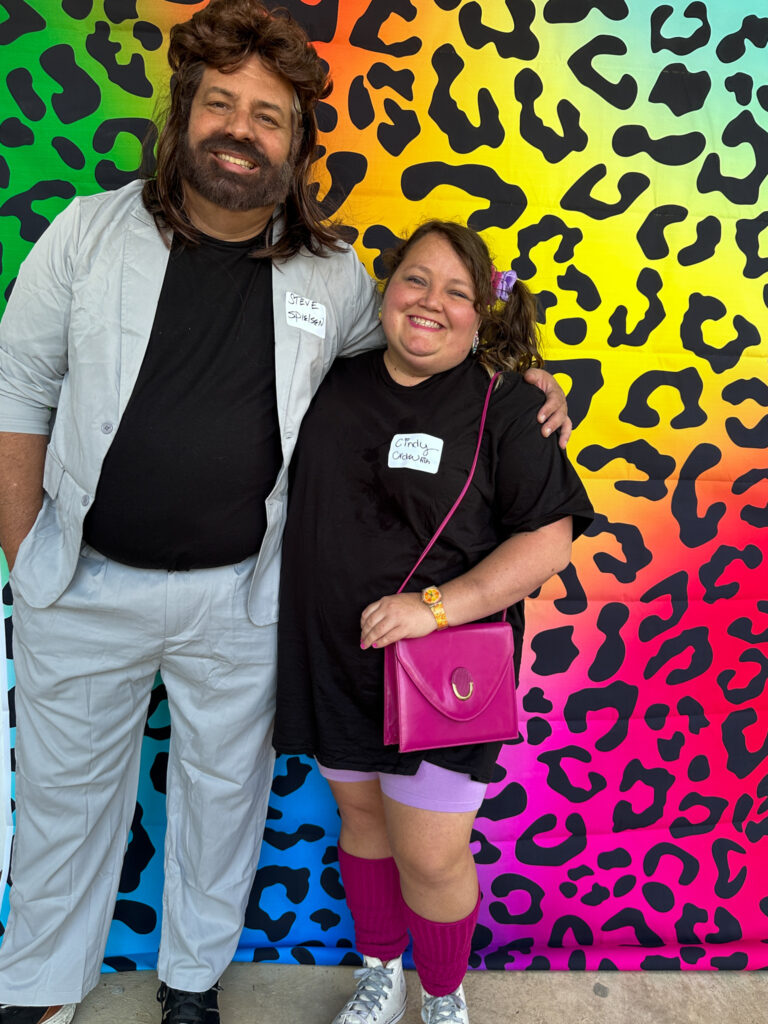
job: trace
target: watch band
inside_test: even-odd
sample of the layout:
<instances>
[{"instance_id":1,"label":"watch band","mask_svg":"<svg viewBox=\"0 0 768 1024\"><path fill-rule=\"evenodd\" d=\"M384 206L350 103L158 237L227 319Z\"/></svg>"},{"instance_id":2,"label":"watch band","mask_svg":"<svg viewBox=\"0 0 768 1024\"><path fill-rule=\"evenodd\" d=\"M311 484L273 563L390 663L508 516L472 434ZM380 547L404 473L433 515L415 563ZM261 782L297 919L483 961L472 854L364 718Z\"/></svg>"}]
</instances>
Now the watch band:
<instances>
[{"instance_id":1,"label":"watch band","mask_svg":"<svg viewBox=\"0 0 768 1024\"><path fill-rule=\"evenodd\" d=\"M431 610L436 621L438 630L445 629L448 625L446 613L442 601L442 596L439 589L435 586L431 586L422 590L422 600Z\"/></svg>"}]
</instances>

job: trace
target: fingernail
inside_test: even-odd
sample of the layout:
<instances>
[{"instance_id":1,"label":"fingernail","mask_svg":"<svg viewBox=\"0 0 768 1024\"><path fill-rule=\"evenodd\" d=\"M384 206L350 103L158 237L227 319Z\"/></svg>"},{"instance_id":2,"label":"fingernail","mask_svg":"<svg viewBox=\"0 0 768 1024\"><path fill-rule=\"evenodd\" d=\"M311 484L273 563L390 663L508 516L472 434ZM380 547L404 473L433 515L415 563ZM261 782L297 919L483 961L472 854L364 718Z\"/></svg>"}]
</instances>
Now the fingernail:
<instances>
[{"instance_id":1,"label":"fingernail","mask_svg":"<svg viewBox=\"0 0 768 1024\"><path fill-rule=\"evenodd\" d=\"M543 431L544 436L547 437L550 435L550 430L549 428L545 428Z\"/></svg>"},{"instance_id":2,"label":"fingernail","mask_svg":"<svg viewBox=\"0 0 768 1024\"><path fill-rule=\"evenodd\" d=\"M377 648L378 646L378 645L375 641L372 645L372 647Z\"/></svg>"}]
</instances>

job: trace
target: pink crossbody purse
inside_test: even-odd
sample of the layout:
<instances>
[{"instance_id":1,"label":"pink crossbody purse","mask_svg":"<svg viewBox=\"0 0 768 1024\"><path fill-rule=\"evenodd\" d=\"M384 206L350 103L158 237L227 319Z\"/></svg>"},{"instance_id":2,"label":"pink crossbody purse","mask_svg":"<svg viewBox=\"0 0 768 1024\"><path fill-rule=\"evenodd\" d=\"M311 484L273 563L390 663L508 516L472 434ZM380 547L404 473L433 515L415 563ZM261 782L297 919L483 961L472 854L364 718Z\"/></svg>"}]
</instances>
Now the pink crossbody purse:
<instances>
[{"instance_id":1,"label":"pink crossbody purse","mask_svg":"<svg viewBox=\"0 0 768 1024\"><path fill-rule=\"evenodd\" d=\"M402 752L416 751L513 739L518 735L514 663L514 637L511 626L503 617L501 621L465 624L436 631L423 637L403 639L385 648L384 685L384 744L397 744ZM469 487L477 464L491 392L499 374L495 374L489 385L482 413L474 459L462 491L398 590L402 592L458 507Z\"/></svg>"}]
</instances>

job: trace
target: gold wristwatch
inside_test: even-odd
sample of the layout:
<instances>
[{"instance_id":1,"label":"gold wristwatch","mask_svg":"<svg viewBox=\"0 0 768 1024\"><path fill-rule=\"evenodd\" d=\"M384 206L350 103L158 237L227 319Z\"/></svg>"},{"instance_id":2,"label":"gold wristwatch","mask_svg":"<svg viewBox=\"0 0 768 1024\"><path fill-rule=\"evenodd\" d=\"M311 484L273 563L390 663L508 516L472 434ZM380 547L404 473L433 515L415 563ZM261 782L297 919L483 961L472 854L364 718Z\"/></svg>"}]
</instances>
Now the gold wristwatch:
<instances>
[{"instance_id":1,"label":"gold wristwatch","mask_svg":"<svg viewBox=\"0 0 768 1024\"><path fill-rule=\"evenodd\" d=\"M442 601L442 596L439 589L435 586L431 586L422 590L422 601L430 607L436 621L438 630L445 629L448 625L446 613Z\"/></svg>"}]
</instances>

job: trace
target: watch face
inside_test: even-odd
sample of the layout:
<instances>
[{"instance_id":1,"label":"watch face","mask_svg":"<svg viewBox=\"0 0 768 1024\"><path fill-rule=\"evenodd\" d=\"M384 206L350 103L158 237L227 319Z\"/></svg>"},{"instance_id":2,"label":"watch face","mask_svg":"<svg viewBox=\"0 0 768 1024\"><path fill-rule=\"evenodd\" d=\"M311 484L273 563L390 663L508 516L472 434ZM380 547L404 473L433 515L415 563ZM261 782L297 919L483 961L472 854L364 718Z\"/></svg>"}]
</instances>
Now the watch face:
<instances>
[{"instance_id":1,"label":"watch face","mask_svg":"<svg viewBox=\"0 0 768 1024\"><path fill-rule=\"evenodd\" d=\"M437 587L428 587L422 593L422 597L425 603L429 604L433 604L441 600L441 596Z\"/></svg>"}]
</instances>

